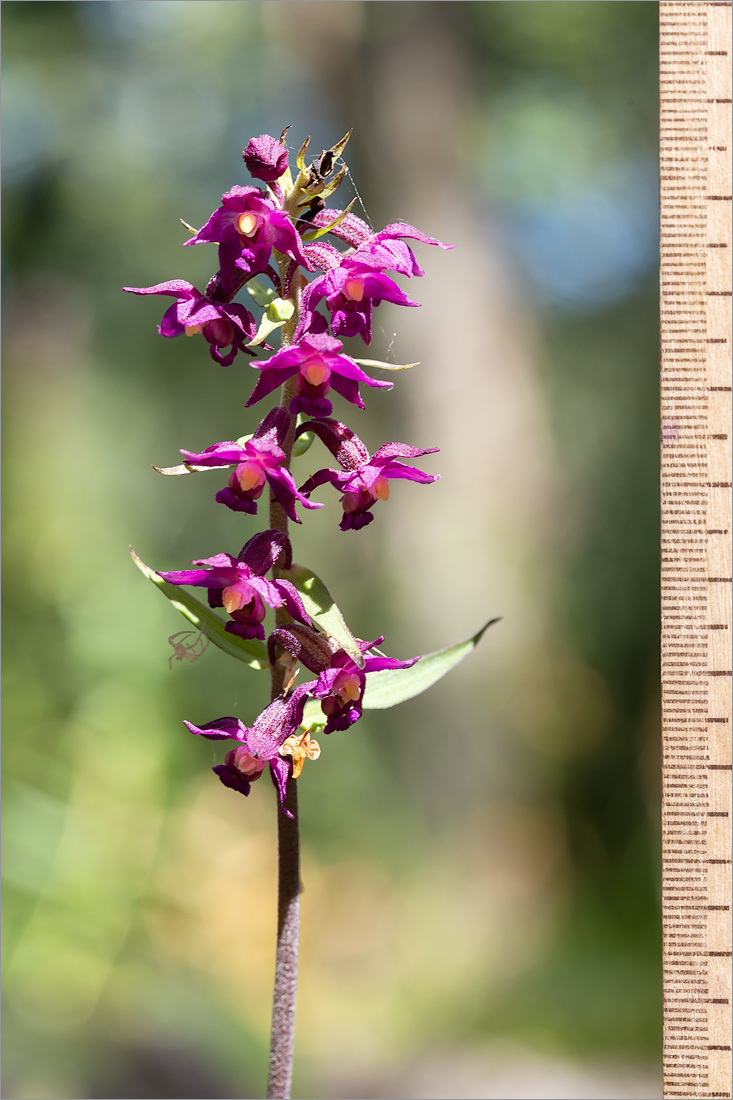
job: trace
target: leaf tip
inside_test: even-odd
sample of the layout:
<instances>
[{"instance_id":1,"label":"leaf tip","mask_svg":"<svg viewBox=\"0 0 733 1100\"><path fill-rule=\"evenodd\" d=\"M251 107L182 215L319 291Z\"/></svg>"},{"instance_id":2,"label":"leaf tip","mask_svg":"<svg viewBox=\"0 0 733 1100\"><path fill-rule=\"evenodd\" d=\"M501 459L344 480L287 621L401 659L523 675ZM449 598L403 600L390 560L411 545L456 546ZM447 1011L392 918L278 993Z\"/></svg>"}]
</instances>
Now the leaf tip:
<instances>
[{"instance_id":1,"label":"leaf tip","mask_svg":"<svg viewBox=\"0 0 733 1100\"><path fill-rule=\"evenodd\" d=\"M502 620L503 616L498 616L488 621L474 637L474 644L477 645L485 633L489 628Z\"/></svg>"}]
</instances>

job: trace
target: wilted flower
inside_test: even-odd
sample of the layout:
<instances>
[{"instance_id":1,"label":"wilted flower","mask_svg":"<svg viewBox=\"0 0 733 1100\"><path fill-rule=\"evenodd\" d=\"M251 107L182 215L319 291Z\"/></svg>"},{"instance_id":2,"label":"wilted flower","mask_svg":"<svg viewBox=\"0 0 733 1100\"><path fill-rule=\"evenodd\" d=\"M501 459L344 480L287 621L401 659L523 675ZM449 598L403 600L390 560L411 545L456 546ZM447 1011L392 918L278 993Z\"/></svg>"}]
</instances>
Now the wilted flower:
<instances>
[{"instance_id":1,"label":"wilted flower","mask_svg":"<svg viewBox=\"0 0 733 1100\"><path fill-rule=\"evenodd\" d=\"M290 740L301 723L306 696L315 684L311 681L296 688L290 695L286 693L279 696L262 711L251 727L247 727L238 718L226 716L199 727L187 721L183 722L191 733L215 740L235 740L240 743L228 753L224 764L212 768L224 785L247 796L252 783L258 779L268 763L272 778L278 792L282 809L286 816L293 817L284 806L288 779L291 773L296 779L301 772L304 758L317 759L320 749L316 742L303 743L303 734Z\"/></svg>"}]
</instances>

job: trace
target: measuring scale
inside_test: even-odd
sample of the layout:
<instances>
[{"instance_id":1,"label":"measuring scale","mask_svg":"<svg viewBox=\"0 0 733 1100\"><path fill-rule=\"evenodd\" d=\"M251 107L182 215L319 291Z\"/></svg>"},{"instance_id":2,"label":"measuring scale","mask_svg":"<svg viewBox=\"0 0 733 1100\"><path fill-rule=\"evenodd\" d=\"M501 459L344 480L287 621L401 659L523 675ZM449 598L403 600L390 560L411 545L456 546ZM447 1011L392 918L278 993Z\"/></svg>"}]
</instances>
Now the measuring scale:
<instances>
[{"instance_id":1,"label":"measuring scale","mask_svg":"<svg viewBox=\"0 0 733 1100\"><path fill-rule=\"evenodd\" d=\"M661 2L660 7L661 494L662 709L663 721L662 893L664 952L664 1097L731 1097L731 166L731 2Z\"/></svg>"}]
</instances>

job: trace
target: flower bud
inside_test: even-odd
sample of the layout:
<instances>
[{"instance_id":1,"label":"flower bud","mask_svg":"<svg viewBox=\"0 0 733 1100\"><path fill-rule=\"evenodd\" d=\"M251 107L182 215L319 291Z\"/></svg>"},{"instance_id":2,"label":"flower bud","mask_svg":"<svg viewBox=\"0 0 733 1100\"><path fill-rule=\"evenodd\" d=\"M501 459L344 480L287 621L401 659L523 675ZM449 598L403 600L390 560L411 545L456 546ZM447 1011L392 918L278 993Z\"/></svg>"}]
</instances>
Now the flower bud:
<instances>
[{"instance_id":1,"label":"flower bud","mask_svg":"<svg viewBox=\"0 0 733 1100\"><path fill-rule=\"evenodd\" d=\"M269 183L278 179L286 170L288 166L288 151L279 141L268 135L262 135L257 138L252 138L243 153L243 157L247 168L253 177Z\"/></svg>"}]
</instances>

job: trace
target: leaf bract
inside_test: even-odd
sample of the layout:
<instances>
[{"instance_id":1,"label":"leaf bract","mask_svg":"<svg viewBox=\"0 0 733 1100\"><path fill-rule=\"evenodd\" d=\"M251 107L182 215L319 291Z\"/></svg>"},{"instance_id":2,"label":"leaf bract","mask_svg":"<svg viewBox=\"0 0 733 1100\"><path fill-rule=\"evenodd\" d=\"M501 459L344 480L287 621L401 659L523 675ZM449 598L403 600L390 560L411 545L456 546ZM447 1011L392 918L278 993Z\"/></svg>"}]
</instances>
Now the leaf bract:
<instances>
[{"instance_id":1,"label":"leaf bract","mask_svg":"<svg viewBox=\"0 0 733 1100\"><path fill-rule=\"evenodd\" d=\"M323 582L315 573L305 567L295 564L288 570L282 570L281 575L292 582L300 595L307 612L316 625L337 642L339 647L343 648L360 669L364 664L364 657L356 639L348 627L341 611Z\"/></svg>"},{"instance_id":2,"label":"leaf bract","mask_svg":"<svg viewBox=\"0 0 733 1100\"><path fill-rule=\"evenodd\" d=\"M452 646L425 655L414 665L408 668L379 671L367 674L363 703L363 709L386 709L421 694L459 664L477 645L486 630L500 619L493 619L473 636Z\"/></svg>"}]
</instances>

